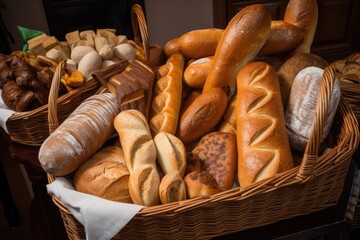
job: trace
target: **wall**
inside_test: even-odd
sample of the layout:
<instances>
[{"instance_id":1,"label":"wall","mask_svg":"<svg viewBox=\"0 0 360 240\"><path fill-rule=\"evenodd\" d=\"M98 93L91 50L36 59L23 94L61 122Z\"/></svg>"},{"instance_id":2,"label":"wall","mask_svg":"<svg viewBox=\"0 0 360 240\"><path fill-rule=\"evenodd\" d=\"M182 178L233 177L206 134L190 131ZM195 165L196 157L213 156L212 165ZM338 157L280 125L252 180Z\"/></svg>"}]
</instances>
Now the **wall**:
<instances>
[{"instance_id":1,"label":"wall","mask_svg":"<svg viewBox=\"0 0 360 240\"><path fill-rule=\"evenodd\" d=\"M45 14L43 10L42 4L42 0L0 0L0 3L5 6L5 9L1 9L2 16L6 26L11 34L14 38L15 42L11 44L12 50L18 50L22 48L23 42L20 34L18 31L17 26L21 26L32 29L36 29L48 33L48 29Z\"/></svg>"},{"instance_id":2,"label":"wall","mask_svg":"<svg viewBox=\"0 0 360 240\"><path fill-rule=\"evenodd\" d=\"M179 36L184 33L192 30L213 27L213 15L212 0L170 0L145 0L145 8L148 27L149 37L150 44L159 44L162 46L169 40Z\"/></svg>"}]
</instances>

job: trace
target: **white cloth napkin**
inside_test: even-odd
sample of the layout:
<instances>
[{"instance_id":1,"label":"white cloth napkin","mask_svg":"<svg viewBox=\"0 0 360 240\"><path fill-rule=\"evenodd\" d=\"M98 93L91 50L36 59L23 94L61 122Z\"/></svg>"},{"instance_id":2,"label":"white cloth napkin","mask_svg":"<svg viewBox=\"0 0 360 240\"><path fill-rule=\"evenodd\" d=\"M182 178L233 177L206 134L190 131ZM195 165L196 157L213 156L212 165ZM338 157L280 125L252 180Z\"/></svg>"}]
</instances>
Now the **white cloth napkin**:
<instances>
[{"instance_id":1,"label":"white cloth napkin","mask_svg":"<svg viewBox=\"0 0 360 240\"><path fill-rule=\"evenodd\" d=\"M8 131L6 126L6 122L9 117L16 112L12 110L7 107L4 102L1 96L2 95L2 91L0 88L0 127L4 129L7 134L8 134Z\"/></svg>"},{"instance_id":2,"label":"white cloth napkin","mask_svg":"<svg viewBox=\"0 0 360 240\"><path fill-rule=\"evenodd\" d=\"M54 194L63 203L67 206L73 215L84 227L87 240L107 240L113 238L143 207L135 204L121 203L108 200L88 194L75 191L73 187L65 177L57 177L55 181L47 185L47 190L50 195Z\"/></svg>"}]
</instances>

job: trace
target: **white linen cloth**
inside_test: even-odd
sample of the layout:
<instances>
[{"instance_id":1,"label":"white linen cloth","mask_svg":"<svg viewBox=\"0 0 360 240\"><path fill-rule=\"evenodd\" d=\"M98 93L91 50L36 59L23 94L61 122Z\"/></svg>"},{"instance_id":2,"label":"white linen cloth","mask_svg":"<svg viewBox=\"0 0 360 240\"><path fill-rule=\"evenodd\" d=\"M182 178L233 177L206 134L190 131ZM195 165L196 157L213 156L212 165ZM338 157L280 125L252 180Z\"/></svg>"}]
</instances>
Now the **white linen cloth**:
<instances>
[{"instance_id":1,"label":"white linen cloth","mask_svg":"<svg viewBox=\"0 0 360 240\"><path fill-rule=\"evenodd\" d=\"M4 102L1 96L2 96L2 91L0 88L0 127L4 129L7 134L8 134L8 131L6 126L6 122L9 117L16 112L12 110L7 107Z\"/></svg>"},{"instance_id":2,"label":"white linen cloth","mask_svg":"<svg viewBox=\"0 0 360 240\"><path fill-rule=\"evenodd\" d=\"M68 207L72 214L84 227L86 235L86 239L91 240L108 240L114 237L143 207L135 204L121 203L108 200L88 194L83 193L76 191L67 179L63 177L57 177L55 181L47 185L47 190L50 195L54 194L58 199Z\"/></svg>"}]
</instances>

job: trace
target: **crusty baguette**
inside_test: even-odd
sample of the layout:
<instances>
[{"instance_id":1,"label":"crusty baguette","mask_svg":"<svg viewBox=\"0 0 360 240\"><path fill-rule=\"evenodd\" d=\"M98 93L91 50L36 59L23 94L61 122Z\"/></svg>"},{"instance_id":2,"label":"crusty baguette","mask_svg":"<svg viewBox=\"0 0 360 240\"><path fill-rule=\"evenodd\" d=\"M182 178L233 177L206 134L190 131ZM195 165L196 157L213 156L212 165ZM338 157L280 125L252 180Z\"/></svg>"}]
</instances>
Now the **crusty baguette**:
<instances>
[{"instance_id":1,"label":"crusty baguette","mask_svg":"<svg viewBox=\"0 0 360 240\"><path fill-rule=\"evenodd\" d=\"M220 39L224 31L223 29L211 28L206 29L201 29L193 30L183 34L179 37L177 42L178 46L178 50L186 57L190 59L198 59L204 57L211 56L214 54Z\"/></svg>"},{"instance_id":2,"label":"crusty baguette","mask_svg":"<svg viewBox=\"0 0 360 240\"><path fill-rule=\"evenodd\" d=\"M153 136L160 132L166 132L175 135L177 128L182 99L182 81L184 65L185 63L183 55L180 53L174 53L168 59L164 67L163 65L161 69L166 69L162 76L156 81L155 86L153 92L153 99L151 104L150 113L150 118L149 125Z\"/></svg>"},{"instance_id":3,"label":"crusty baguette","mask_svg":"<svg viewBox=\"0 0 360 240\"><path fill-rule=\"evenodd\" d=\"M299 53L311 53L311 48L316 30L318 18L318 6L316 0L290 0L286 8L284 16L284 21L294 25L300 28L303 32L303 39L299 45L294 49L292 55Z\"/></svg>"},{"instance_id":4,"label":"crusty baguette","mask_svg":"<svg viewBox=\"0 0 360 240\"><path fill-rule=\"evenodd\" d=\"M226 109L227 103L227 96L225 91L221 88L211 88L211 89L203 93L195 99L189 107L185 111L181 117L180 121L179 130L179 138L186 144L193 143L211 130L217 123L222 117Z\"/></svg>"},{"instance_id":5,"label":"crusty baguette","mask_svg":"<svg viewBox=\"0 0 360 240\"><path fill-rule=\"evenodd\" d=\"M195 141L207 133L218 123L225 111L228 99L225 91L230 85L230 97L235 91L235 83L236 74L240 68L253 58L258 52L265 42L270 32L271 22L271 16L269 11L264 5L258 4L254 4L243 9L237 13L229 23L222 36L219 43L208 75L206 80L202 94L188 107L181 117L179 127L179 138L186 144Z\"/></svg>"},{"instance_id":6,"label":"crusty baguette","mask_svg":"<svg viewBox=\"0 0 360 240\"><path fill-rule=\"evenodd\" d=\"M293 162L288 139L285 127L284 117L280 89L276 73L268 64L261 62L252 62L241 69L237 75L237 81L238 87L236 109L236 115L238 162L238 177L240 185L244 187L256 182L270 177L276 174L287 170L293 167Z\"/></svg>"},{"instance_id":7,"label":"crusty baguette","mask_svg":"<svg viewBox=\"0 0 360 240\"><path fill-rule=\"evenodd\" d=\"M134 203L146 206L151 206L159 204L159 191L160 179L156 165L156 158L157 156L155 144L152 138L146 117L139 111L134 109L133 109L120 112L114 119L114 126L119 135L120 140L124 153L125 160L130 173L129 186L130 195Z\"/></svg>"},{"instance_id":8,"label":"crusty baguette","mask_svg":"<svg viewBox=\"0 0 360 240\"><path fill-rule=\"evenodd\" d=\"M271 23L271 31L269 37L264 45L259 52L257 56L267 56L281 53L285 53L296 48L300 44L303 39L303 31L298 27L292 24L286 22L282 20L273 20Z\"/></svg>"},{"instance_id":9,"label":"crusty baguette","mask_svg":"<svg viewBox=\"0 0 360 240\"><path fill-rule=\"evenodd\" d=\"M156 146L157 152L157 160L164 174L165 174L161 181L159 189L159 193L160 199L163 204L174 202L186 199L186 190L185 185L183 181L184 174L186 169L186 150L183 144L180 139L173 135L165 132L160 132L154 137L154 141Z\"/></svg>"},{"instance_id":10,"label":"crusty baguette","mask_svg":"<svg viewBox=\"0 0 360 240\"><path fill-rule=\"evenodd\" d=\"M98 150L105 142L115 132L113 124L113 120L120 110L115 94L109 93L102 93L90 97L78 106L69 116L42 144L39 151L39 160L44 171L55 176L61 176L66 175L72 172Z\"/></svg>"},{"instance_id":11,"label":"crusty baguette","mask_svg":"<svg viewBox=\"0 0 360 240\"><path fill-rule=\"evenodd\" d=\"M258 53L265 43L270 34L271 26L271 14L267 7L261 4L253 4L241 10L232 18L219 41L209 73L204 86L204 92L214 87L229 88L231 97L235 92L236 90L236 75L240 68L256 57Z\"/></svg>"}]
</instances>

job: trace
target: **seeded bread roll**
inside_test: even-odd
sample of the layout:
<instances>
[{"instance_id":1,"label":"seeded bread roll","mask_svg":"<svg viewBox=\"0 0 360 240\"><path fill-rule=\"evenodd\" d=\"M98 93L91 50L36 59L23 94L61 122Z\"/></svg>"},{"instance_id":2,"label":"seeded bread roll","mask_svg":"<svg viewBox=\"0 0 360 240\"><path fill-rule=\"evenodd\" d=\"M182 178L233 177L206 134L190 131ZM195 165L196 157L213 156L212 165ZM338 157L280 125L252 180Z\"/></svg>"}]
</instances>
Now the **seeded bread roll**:
<instances>
[{"instance_id":1,"label":"seeded bread roll","mask_svg":"<svg viewBox=\"0 0 360 240\"><path fill-rule=\"evenodd\" d=\"M74 178L74 187L77 191L90 194L110 200L120 202L133 203L129 194L129 177L130 175L124 159L124 155L122 149L119 147L113 146L109 146L101 149L75 171Z\"/></svg>"},{"instance_id":2,"label":"seeded bread roll","mask_svg":"<svg viewBox=\"0 0 360 240\"><path fill-rule=\"evenodd\" d=\"M197 145L192 151L193 155L198 156L201 162L201 166L202 170L208 172L214 176L220 189L227 190L231 188L234 182L235 178L237 163L237 155L236 136L232 134L223 132L213 132L204 136Z\"/></svg>"}]
</instances>

